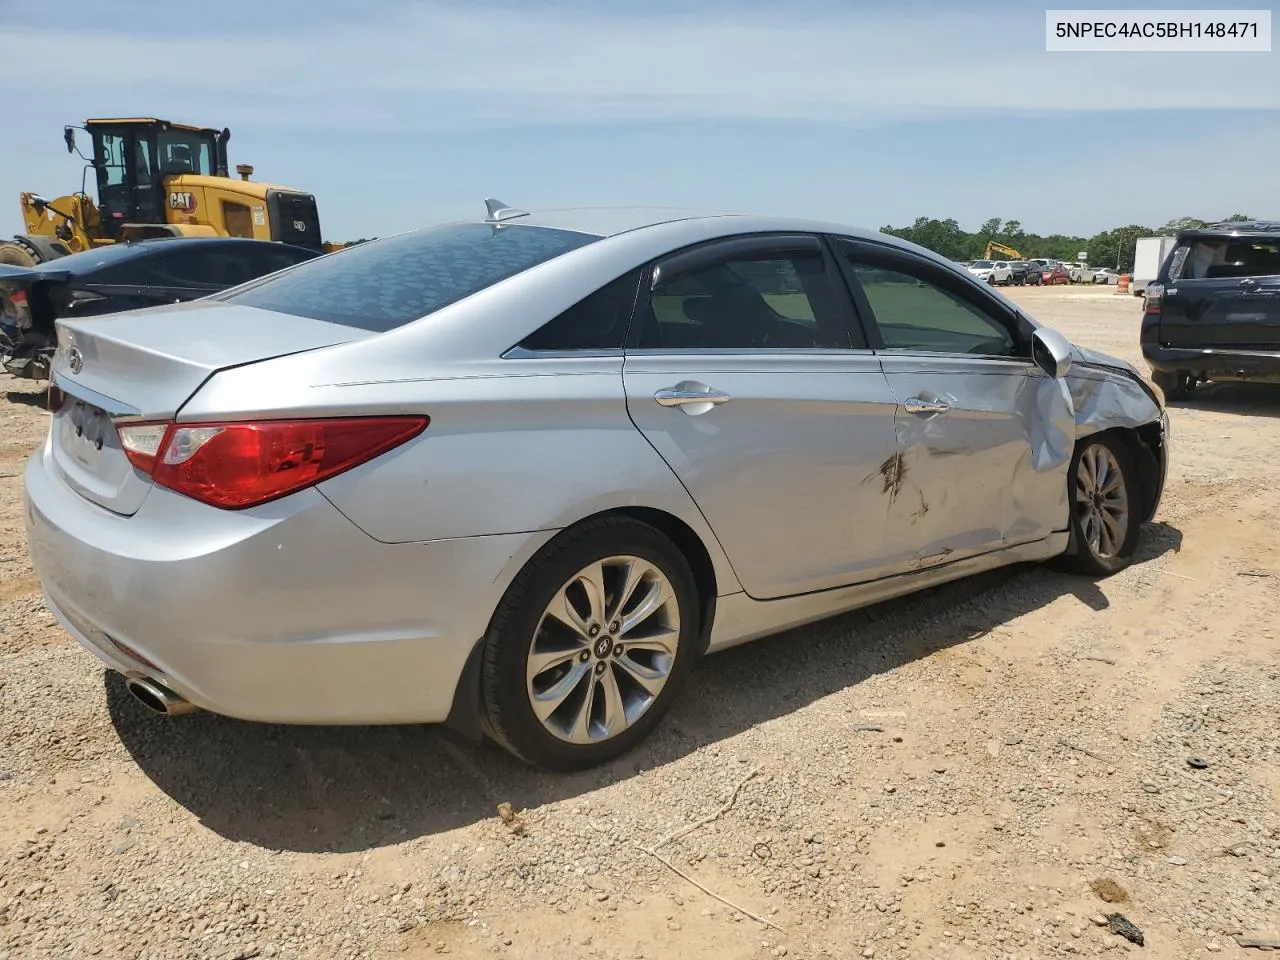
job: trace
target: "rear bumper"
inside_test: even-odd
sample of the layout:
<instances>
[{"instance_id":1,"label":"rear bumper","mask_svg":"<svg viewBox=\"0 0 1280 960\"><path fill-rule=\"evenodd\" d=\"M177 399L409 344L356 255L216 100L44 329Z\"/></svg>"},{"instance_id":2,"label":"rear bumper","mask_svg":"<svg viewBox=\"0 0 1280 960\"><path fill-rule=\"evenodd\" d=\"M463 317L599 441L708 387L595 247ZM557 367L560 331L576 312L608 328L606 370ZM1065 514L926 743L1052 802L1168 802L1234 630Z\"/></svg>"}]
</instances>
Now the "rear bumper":
<instances>
[{"instance_id":1,"label":"rear bumper","mask_svg":"<svg viewBox=\"0 0 1280 960\"><path fill-rule=\"evenodd\" d=\"M1185 371L1201 374L1210 379L1273 381L1280 380L1280 351L1265 351L1211 348L1202 349L1171 347L1156 343L1144 342L1142 346L1143 357L1152 369L1170 373Z\"/></svg>"},{"instance_id":2,"label":"rear bumper","mask_svg":"<svg viewBox=\"0 0 1280 960\"><path fill-rule=\"evenodd\" d=\"M288 723L361 724L444 721L448 717L466 662L515 570L553 534L549 532L384 545L361 532L314 489L247 511L219 511L155 487L133 517L117 516L77 496L48 468L44 450L31 458L26 471L26 523L31 555L50 610L82 645L120 673L155 677L204 710L249 720Z\"/></svg>"}]
</instances>

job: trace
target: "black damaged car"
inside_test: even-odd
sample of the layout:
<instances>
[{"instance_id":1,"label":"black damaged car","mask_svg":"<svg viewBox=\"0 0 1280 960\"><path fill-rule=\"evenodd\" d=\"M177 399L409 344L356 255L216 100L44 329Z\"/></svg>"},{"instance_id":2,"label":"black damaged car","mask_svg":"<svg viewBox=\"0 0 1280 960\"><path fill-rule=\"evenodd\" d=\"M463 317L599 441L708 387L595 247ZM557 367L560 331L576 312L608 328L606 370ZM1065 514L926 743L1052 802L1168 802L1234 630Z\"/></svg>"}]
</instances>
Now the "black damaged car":
<instances>
[{"instance_id":1,"label":"black damaged car","mask_svg":"<svg viewBox=\"0 0 1280 960\"><path fill-rule=\"evenodd\" d=\"M25 267L0 265L0 361L6 371L20 378L46 379L56 342L54 321L63 317L87 317L163 304L198 299L321 255L317 251L278 242L240 238L161 238L106 246Z\"/></svg>"},{"instance_id":2,"label":"black damaged car","mask_svg":"<svg viewBox=\"0 0 1280 960\"><path fill-rule=\"evenodd\" d=\"M1141 347L1154 379L1169 399L1187 399L1199 383L1210 381L1243 381L1280 383L1280 220L1214 224L1180 232L1175 246L1162 265L1157 280L1146 287L1141 332Z\"/></svg>"}]
</instances>

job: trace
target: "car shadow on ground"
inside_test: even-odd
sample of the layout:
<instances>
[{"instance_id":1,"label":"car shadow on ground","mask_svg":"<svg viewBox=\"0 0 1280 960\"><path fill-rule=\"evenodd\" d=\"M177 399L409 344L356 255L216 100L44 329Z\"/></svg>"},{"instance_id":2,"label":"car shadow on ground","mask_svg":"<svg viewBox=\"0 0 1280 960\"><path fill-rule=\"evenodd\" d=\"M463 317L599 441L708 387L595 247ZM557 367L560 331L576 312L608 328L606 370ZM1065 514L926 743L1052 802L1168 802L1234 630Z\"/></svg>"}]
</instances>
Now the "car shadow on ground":
<instances>
[{"instance_id":1,"label":"car shadow on ground","mask_svg":"<svg viewBox=\"0 0 1280 960\"><path fill-rule=\"evenodd\" d=\"M1262 383L1236 383L1223 381L1206 383L1197 386L1188 399L1169 402L1171 408L1217 412L1245 416L1280 418L1280 384Z\"/></svg>"},{"instance_id":2,"label":"car shadow on ground","mask_svg":"<svg viewBox=\"0 0 1280 960\"><path fill-rule=\"evenodd\" d=\"M48 409L48 391L22 391L8 390L5 394L6 400L12 404L36 407L43 409Z\"/></svg>"},{"instance_id":3,"label":"car shadow on ground","mask_svg":"<svg viewBox=\"0 0 1280 960\"><path fill-rule=\"evenodd\" d=\"M107 704L118 736L139 767L157 786L221 836L271 849L311 852L356 852L465 826L496 815L496 805L505 801L520 809L574 797L679 758L902 665L979 637L1008 621L1069 595L1096 611L1108 607L1106 584L1029 564L973 577L725 651L703 661L667 720L646 743L610 766L571 775L551 775L529 768L488 743L470 743L433 726L314 727L253 724L202 713L175 719L157 718L131 698L117 674L106 673ZM1157 522L1147 528L1136 563L1145 563L1181 547L1180 531Z\"/></svg>"}]
</instances>

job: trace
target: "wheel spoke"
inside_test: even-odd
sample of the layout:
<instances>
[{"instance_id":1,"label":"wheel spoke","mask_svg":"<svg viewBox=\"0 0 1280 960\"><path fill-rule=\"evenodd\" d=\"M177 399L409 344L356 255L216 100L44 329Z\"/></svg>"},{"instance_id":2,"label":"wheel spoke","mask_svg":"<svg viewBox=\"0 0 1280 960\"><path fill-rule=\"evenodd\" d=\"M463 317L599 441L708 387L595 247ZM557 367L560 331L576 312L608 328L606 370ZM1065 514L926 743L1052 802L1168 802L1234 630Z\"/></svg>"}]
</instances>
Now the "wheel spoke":
<instances>
[{"instance_id":1,"label":"wheel spoke","mask_svg":"<svg viewBox=\"0 0 1280 960\"><path fill-rule=\"evenodd\" d=\"M607 620L612 621L618 619L629 604L635 592L645 581L645 576L651 568L648 564L637 559L630 559L625 564L625 571L622 583L616 592L607 612Z\"/></svg>"},{"instance_id":2,"label":"wheel spoke","mask_svg":"<svg viewBox=\"0 0 1280 960\"><path fill-rule=\"evenodd\" d=\"M1096 509L1091 509L1085 517L1084 528L1084 532L1085 538L1091 549L1097 552L1099 544L1100 528Z\"/></svg>"},{"instance_id":3,"label":"wheel spoke","mask_svg":"<svg viewBox=\"0 0 1280 960\"><path fill-rule=\"evenodd\" d=\"M625 654L615 661L615 665L626 672L628 676L650 696L655 697L659 694L668 676L667 672L642 665Z\"/></svg>"},{"instance_id":4,"label":"wheel spoke","mask_svg":"<svg viewBox=\"0 0 1280 960\"><path fill-rule=\"evenodd\" d=\"M578 688L583 679L591 670L590 664L579 662L573 665L562 678L544 691L533 693L531 698L534 711L538 718L545 723L551 716ZM587 696L584 700L591 699Z\"/></svg>"},{"instance_id":5,"label":"wheel spoke","mask_svg":"<svg viewBox=\"0 0 1280 960\"><path fill-rule=\"evenodd\" d=\"M1123 492L1124 480L1123 473L1117 469L1110 474L1107 480L1102 486L1100 492L1105 496L1109 496L1113 494L1117 491Z\"/></svg>"},{"instance_id":6,"label":"wheel spoke","mask_svg":"<svg viewBox=\"0 0 1280 960\"><path fill-rule=\"evenodd\" d=\"M589 607L589 618L598 624L604 621L606 603L604 573L604 567L602 562L595 562L585 569L579 575L578 582L582 585L587 596Z\"/></svg>"},{"instance_id":7,"label":"wheel spoke","mask_svg":"<svg viewBox=\"0 0 1280 960\"><path fill-rule=\"evenodd\" d=\"M669 656L675 655L679 634L677 629L665 627L654 632L628 639L623 644L626 651L644 651Z\"/></svg>"},{"instance_id":8,"label":"wheel spoke","mask_svg":"<svg viewBox=\"0 0 1280 960\"><path fill-rule=\"evenodd\" d=\"M603 697L603 721L606 736L613 736L623 731L629 724L622 696L612 663L600 676L598 689Z\"/></svg>"},{"instance_id":9,"label":"wheel spoke","mask_svg":"<svg viewBox=\"0 0 1280 960\"><path fill-rule=\"evenodd\" d=\"M569 739L578 743L585 743L590 741L590 726L597 689L597 684L593 673L588 678L586 692L572 725L569 730Z\"/></svg>"},{"instance_id":10,"label":"wheel spoke","mask_svg":"<svg viewBox=\"0 0 1280 960\"><path fill-rule=\"evenodd\" d=\"M1076 499L1078 504L1092 504L1092 495L1088 487L1082 470L1077 480L1076 491Z\"/></svg>"},{"instance_id":11,"label":"wheel spoke","mask_svg":"<svg viewBox=\"0 0 1280 960\"><path fill-rule=\"evenodd\" d=\"M1107 556L1113 556L1118 550L1123 540L1124 532L1120 519L1110 511L1104 509L1100 511L1101 529L1101 552Z\"/></svg>"},{"instance_id":12,"label":"wheel spoke","mask_svg":"<svg viewBox=\"0 0 1280 960\"><path fill-rule=\"evenodd\" d=\"M563 588L558 592L547 610L547 614L571 630L577 638L585 643L589 641L590 637L587 623L572 604L568 595L571 584Z\"/></svg>"},{"instance_id":13,"label":"wheel spoke","mask_svg":"<svg viewBox=\"0 0 1280 960\"><path fill-rule=\"evenodd\" d=\"M625 637L628 633L647 620L671 598L666 580L660 579L647 582L647 591L640 603L622 619L621 628L619 632L621 637Z\"/></svg>"},{"instance_id":14,"label":"wheel spoke","mask_svg":"<svg viewBox=\"0 0 1280 960\"><path fill-rule=\"evenodd\" d=\"M1093 457L1093 450L1089 449L1081 458L1079 469L1079 477L1081 485L1086 492L1091 495L1096 487L1096 464Z\"/></svg>"},{"instance_id":15,"label":"wheel spoke","mask_svg":"<svg viewBox=\"0 0 1280 960\"><path fill-rule=\"evenodd\" d=\"M531 680L553 668L569 662L577 660L586 649L585 644L580 644L570 649L548 650L544 651L535 649L530 655L528 661L528 675Z\"/></svg>"},{"instance_id":16,"label":"wheel spoke","mask_svg":"<svg viewBox=\"0 0 1280 960\"><path fill-rule=\"evenodd\" d=\"M1101 446L1094 446L1093 451L1093 463L1092 467L1093 479L1093 489L1095 493L1105 486L1110 472L1109 456Z\"/></svg>"}]
</instances>

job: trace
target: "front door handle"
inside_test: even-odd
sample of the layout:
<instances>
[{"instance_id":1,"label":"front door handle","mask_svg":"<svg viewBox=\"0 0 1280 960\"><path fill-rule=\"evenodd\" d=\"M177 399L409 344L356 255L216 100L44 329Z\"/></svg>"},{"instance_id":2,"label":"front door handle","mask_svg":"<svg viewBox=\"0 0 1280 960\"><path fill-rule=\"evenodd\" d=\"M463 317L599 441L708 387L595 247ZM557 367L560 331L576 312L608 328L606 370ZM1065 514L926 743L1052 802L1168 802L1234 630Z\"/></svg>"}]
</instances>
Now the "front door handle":
<instances>
[{"instance_id":1,"label":"front door handle","mask_svg":"<svg viewBox=\"0 0 1280 960\"><path fill-rule=\"evenodd\" d=\"M907 412L915 414L923 413L936 414L944 414L950 411L950 405L943 401L927 401L915 396L903 401L903 407Z\"/></svg>"},{"instance_id":2,"label":"front door handle","mask_svg":"<svg viewBox=\"0 0 1280 960\"><path fill-rule=\"evenodd\" d=\"M728 402L730 398L728 394L714 390L702 384L690 382L683 382L673 387L663 388L655 392L654 399L661 405L668 407L676 407L697 404L705 404L718 405Z\"/></svg>"}]
</instances>

